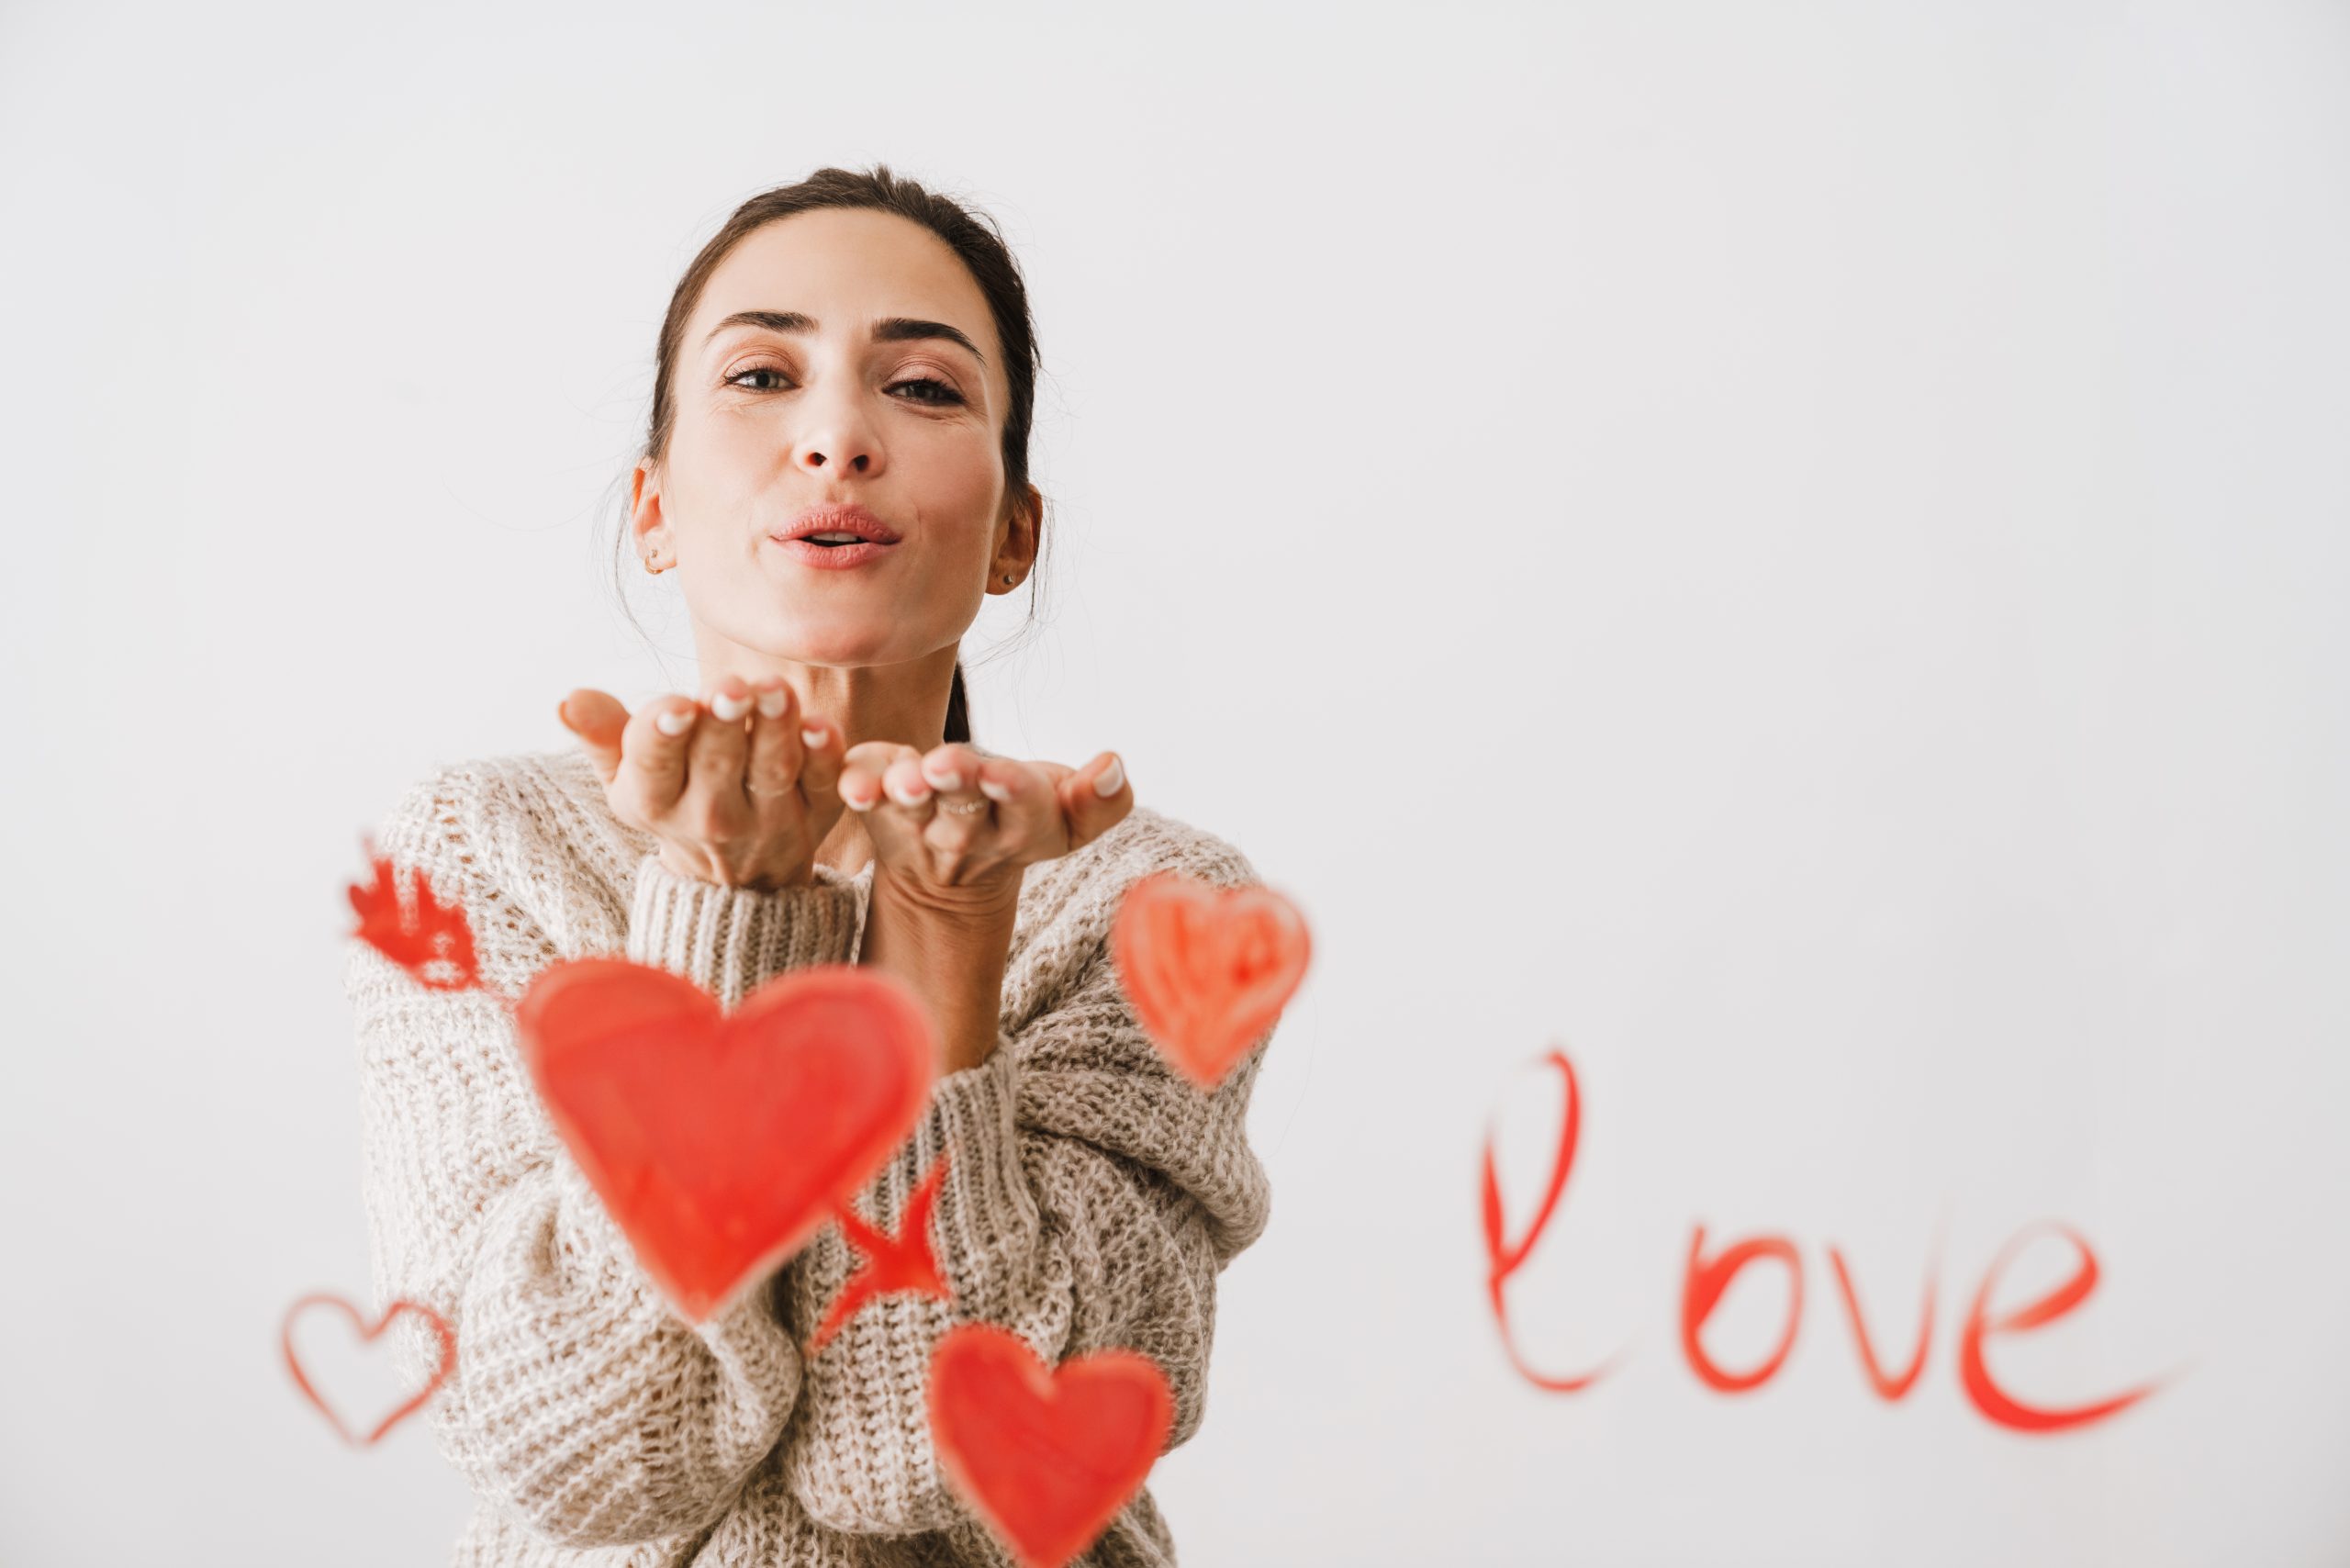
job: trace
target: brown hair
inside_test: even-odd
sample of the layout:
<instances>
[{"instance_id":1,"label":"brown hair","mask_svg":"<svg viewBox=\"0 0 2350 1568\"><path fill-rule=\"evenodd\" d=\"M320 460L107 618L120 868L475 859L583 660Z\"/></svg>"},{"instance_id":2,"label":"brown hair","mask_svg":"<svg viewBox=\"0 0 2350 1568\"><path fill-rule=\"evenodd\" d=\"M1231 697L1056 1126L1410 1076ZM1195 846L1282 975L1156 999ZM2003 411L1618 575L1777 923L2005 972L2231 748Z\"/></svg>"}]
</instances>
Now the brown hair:
<instances>
[{"instance_id":1,"label":"brown hair","mask_svg":"<svg viewBox=\"0 0 2350 1568\"><path fill-rule=\"evenodd\" d=\"M1010 401L1001 437L1008 498L1019 498L1030 482L1029 447L1039 361L1024 275L991 218L877 163L869 172L826 166L796 184L766 191L742 203L695 256L676 286L657 340L655 387L647 439L638 460L665 458L677 415L671 386L679 342L710 276L737 244L765 225L805 211L830 207L868 208L899 214L936 233L960 257L987 299L1004 357ZM972 740L963 665L957 657L943 736L947 743ZM615 586L622 580L630 540L623 521L615 561ZM1031 620L1034 623L1038 574L1031 572ZM1045 532L1039 517L1039 569Z\"/></svg>"}]
</instances>

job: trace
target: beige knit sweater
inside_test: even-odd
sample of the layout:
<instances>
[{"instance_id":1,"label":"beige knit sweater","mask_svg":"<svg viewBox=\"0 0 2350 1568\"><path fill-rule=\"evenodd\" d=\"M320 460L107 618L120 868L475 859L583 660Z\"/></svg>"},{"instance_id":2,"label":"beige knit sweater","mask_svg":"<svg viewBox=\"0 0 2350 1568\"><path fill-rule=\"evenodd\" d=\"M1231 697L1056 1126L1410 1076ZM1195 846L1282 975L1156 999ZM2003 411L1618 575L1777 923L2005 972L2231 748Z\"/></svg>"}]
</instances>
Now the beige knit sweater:
<instances>
[{"instance_id":1,"label":"beige knit sweater","mask_svg":"<svg viewBox=\"0 0 2350 1568\"><path fill-rule=\"evenodd\" d=\"M870 1298L811 1361L799 1351L860 1259L828 1220L763 1289L698 1327L666 1306L554 1131L520 1058L509 1006L550 961L616 953L689 977L730 1007L774 974L811 964L856 961L874 868L768 893L720 887L668 873L651 838L613 817L590 758L575 749L447 765L404 794L375 831L402 883L415 866L471 920L483 990L435 991L354 937L346 974L356 1019L375 1308L401 1296L431 1305L455 1331L457 1364L425 1408L440 1450L468 1480L478 1504L451 1561L501 1568L1013 1565L944 1479L928 1432L924 1385L934 1344L954 1324L979 1319L1013 1328L1048 1363L1111 1346L1148 1354L1168 1374L1177 1406L1170 1445L1189 1439L1203 1420L1218 1273L1267 1226L1270 1189L1243 1123L1268 1036L1210 1093L1169 1070L1136 1024L1104 944L1124 889L1164 868L1233 887L1258 880L1248 859L1219 838L1141 806L1084 850L1027 868L1003 988L999 1046L986 1063L941 1077L917 1129L856 1199L859 1212L888 1232L944 1145L954 1150L932 1231L952 1300L904 1292ZM1174 1563L1172 1539L1146 1486L1079 1562L1099 1568ZM437 1342L411 1315L393 1327L402 1375L420 1387L438 1361Z\"/></svg>"}]
</instances>

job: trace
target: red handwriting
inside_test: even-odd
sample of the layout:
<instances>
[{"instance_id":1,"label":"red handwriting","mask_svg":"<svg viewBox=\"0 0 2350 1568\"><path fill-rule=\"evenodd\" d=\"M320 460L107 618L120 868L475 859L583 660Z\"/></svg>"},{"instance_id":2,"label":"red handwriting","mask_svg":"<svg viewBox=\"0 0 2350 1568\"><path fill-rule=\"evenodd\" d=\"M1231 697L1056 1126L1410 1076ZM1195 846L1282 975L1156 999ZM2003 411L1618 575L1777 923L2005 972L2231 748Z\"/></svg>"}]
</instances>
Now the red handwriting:
<instances>
[{"instance_id":1,"label":"red handwriting","mask_svg":"<svg viewBox=\"0 0 2350 1568\"><path fill-rule=\"evenodd\" d=\"M1574 1159L1580 1127L1580 1095L1572 1067L1563 1052L1553 1050L1546 1060L1560 1069L1566 1084L1560 1147L1542 1203L1524 1238L1514 1246L1505 1245L1504 1211L1489 1135L1484 1147L1482 1177L1482 1216L1489 1263L1489 1294L1505 1349L1515 1368L1534 1385L1553 1392L1576 1392L1604 1377L1624 1352L1581 1376L1547 1377L1530 1369L1519 1356L1508 1327L1505 1291L1506 1280L1526 1261L1561 1199Z\"/></svg>"},{"instance_id":2,"label":"red handwriting","mask_svg":"<svg viewBox=\"0 0 2350 1568\"><path fill-rule=\"evenodd\" d=\"M1930 1339L1935 1301L1935 1269L1929 1265L1919 1329L1910 1364L1897 1378L1884 1372L1878 1361L1841 1251L1831 1245L1828 1249L1866 1375L1877 1395L1888 1402L1897 1402L1908 1393L1923 1371ZM1942 1243L1939 1226L1932 1255L1939 1258Z\"/></svg>"},{"instance_id":3,"label":"red handwriting","mask_svg":"<svg viewBox=\"0 0 2350 1568\"><path fill-rule=\"evenodd\" d=\"M1796 1243L1784 1236L1766 1234L1731 1240L1708 1257L1705 1225L1693 1229L1683 1273L1680 1310L1680 1344L1684 1359L1699 1380L1717 1393L1732 1395L1758 1389L1777 1373L1792 1349L1802 1319L1805 1273ZM2094 1250L2083 1237L2056 1222L2037 1222L2014 1235L1986 1269L1960 1335L1960 1383L1971 1404L1986 1419L2008 1429L2042 1434L2083 1428L2109 1418L2151 1394L2165 1379L2154 1380L2128 1392L2069 1408L2046 1408L2026 1404L2000 1385L1986 1362L1986 1344L1995 1335L2021 1333L2052 1323L2085 1304L2099 1275ZM1487 1291L1503 1345L1513 1368L1536 1387L1562 1394L1582 1391L1604 1375L1622 1354L1581 1375L1547 1375L1528 1366L1518 1352L1507 1318L1507 1281L1527 1262L1560 1204L1573 1164L1581 1128L1581 1094L1573 1067L1562 1050L1553 1048L1542 1060L1560 1071L1564 1089L1560 1137L1544 1194L1524 1236L1512 1242L1507 1233L1489 1129L1482 1161L1481 1216L1489 1266ZM1789 1286L1785 1327L1771 1355L1749 1371L1727 1370L1715 1361L1704 1345L1703 1329L1739 1273L1760 1263L1785 1270ZM1832 1244L1827 1249L1867 1382L1881 1400L1897 1403L1912 1390L1925 1366L1934 1316L1935 1268L1929 1264L1920 1324L1908 1363L1897 1375L1885 1370L1863 1316L1844 1257ZM2060 1230L2080 1253L2081 1265L2065 1283L2028 1305L1995 1315L1989 1306L1997 1283L2016 1253L2042 1224ZM1933 1254L1938 1259L1942 1240L1938 1228Z\"/></svg>"},{"instance_id":4,"label":"red handwriting","mask_svg":"<svg viewBox=\"0 0 2350 1568\"><path fill-rule=\"evenodd\" d=\"M1758 1387L1774 1374L1792 1349L1801 1315L1803 1280L1800 1260L1793 1243L1781 1237L1754 1238L1735 1243L1711 1261L1702 1258L1706 1227L1701 1224L1694 1229L1684 1272L1681 1317L1681 1338L1685 1358L1702 1380L1718 1393L1740 1393ZM1727 1288L1745 1267L1766 1257L1786 1268L1791 1286L1786 1325L1775 1351L1752 1372L1735 1374L1721 1370L1702 1347L1702 1330Z\"/></svg>"},{"instance_id":5,"label":"red handwriting","mask_svg":"<svg viewBox=\"0 0 2350 1568\"><path fill-rule=\"evenodd\" d=\"M1986 1306L1998 1275L2031 1228L2010 1239L1990 1266L1973 1303L1962 1343L1962 1382L1971 1400L1990 1420L2025 1431L2047 1432L2092 1424L2119 1412L2154 1390L2154 1383L2105 1400L2069 1409L2047 1410L2022 1405L1996 1385L1983 1356L1984 1341L1990 1333L2019 1331L2042 1325L2067 1314L2087 1298L2098 1275L2095 1256L2087 1242L2069 1228L2058 1226L2082 1254L2083 1266L2070 1280L2034 1304L1986 1322Z\"/></svg>"}]
</instances>

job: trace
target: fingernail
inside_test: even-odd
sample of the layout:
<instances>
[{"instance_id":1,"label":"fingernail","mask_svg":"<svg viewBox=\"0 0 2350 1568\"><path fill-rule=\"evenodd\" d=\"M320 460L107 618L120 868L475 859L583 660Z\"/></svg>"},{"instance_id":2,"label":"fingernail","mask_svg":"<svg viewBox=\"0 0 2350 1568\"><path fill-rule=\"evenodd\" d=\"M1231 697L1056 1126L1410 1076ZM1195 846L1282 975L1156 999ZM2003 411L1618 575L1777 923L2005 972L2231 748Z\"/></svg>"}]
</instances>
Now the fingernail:
<instances>
[{"instance_id":1,"label":"fingernail","mask_svg":"<svg viewBox=\"0 0 2350 1568\"><path fill-rule=\"evenodd\" d=\"M1114 795L1123 787L1125 780L1122 760L1113 756L1112 762L1093 782L1093 787L1097 795L1105 798Z\"/></svg>"},{"instance_id":2,"label":"fingernail","mask_svg":"<svg viewBox=\"0 0 2350 1568\"><path fill-rule=\"evenodd\" d=\"M757 705L763 716L770 718L780 717L788 705L788 688L779 686L773 689L760 694Z\"/></svg>"},{"instance_id":3,"label":"fingernail","mask_svg":"<svg viewBox=\"0 0 2350 1568\"><path fill-rule=\"evenodd\" d=\"M656 715L655 723L662 733L673 736L681 734L691 723L691 712L674 710L666 710Z\"/></svg>"},{"instance_id":4,"label":"fingernail","mask_svg":"<svg viewBox=\"0 0 2350 1568\"><path fill-rule=\"evenodd\" d=\"M850 809L862 812L870 811L878 802L878 798L873 800L861 800L845 791L842 798L845 804Z\"/></svg>"},{"instance_id":5,"label":"fingernail","mask_svg":"<svg viewBox=\"0 0 2350 1568\"><path fill-rule=\"evenodd\" d=\"M960 773L950 767L942 766L939 771L934 772L931 766L926 761L922 767L923 776L934 786L942 790L956 790L960 788Z\"/></svg>"},{"instance_id":6,"label":"fingernail","mask_svg":"<svg viewBox=\"0 0 2350 1568\"><path fill-rule=\"evenodd\" d=\"M979 790L989 798L999 802L1009 802L1013 798L1011 790L998 781L982 777L979 782Z\"/></svg>"},{"instance_id":7,"label":"fingernail","mask_svg":"<svg viewBox=\"0 0 2350 1568\"><path fill-rule=\"evenodd\" d=\"M713 697L711 704L713 713L722 720L732 722L742 719L750 710L751 704L749 699L722 692Z\"/></svg>"},{"instance_id":8,"label":"fingernail","mask_svg":"<svg viewBox=\"0 0 2350 1568\"><path fill-rule=\"evenodd\" d=\"M804 744L811 748L821 748L824 740L824 734L822 730L814 728L803 728L800 734Z\"/></svg>"},{"instance_id":9,"label":"fingernail","mask_svg":"<svg viewBox=\"0 0 2350 1568\"><path fill-rule=\"evenodd\" d=\"M929 797L930 791L926 789L904 791L891 788L885 778L884 787L896 801L904 805L912 806L921 804Z\"/></svg>"}]
</instances>

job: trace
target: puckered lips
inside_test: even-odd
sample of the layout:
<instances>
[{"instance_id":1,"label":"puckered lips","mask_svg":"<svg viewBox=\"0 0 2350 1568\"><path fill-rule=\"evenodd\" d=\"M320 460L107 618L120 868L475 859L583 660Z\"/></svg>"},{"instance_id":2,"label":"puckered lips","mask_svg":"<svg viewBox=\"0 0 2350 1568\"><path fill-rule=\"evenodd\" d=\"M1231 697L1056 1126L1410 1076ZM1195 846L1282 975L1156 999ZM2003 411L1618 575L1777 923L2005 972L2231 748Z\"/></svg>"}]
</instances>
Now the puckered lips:
<instances>
[{"instance_id":1,"label":"puckered lips","mask_svg":"<svg viewBox=\"0 0 2350 1568\"><path fill-rule=\"evenodd\" d=\"M778 548L801 564L823 569L843 569L878 560L901 541L899 532L862 506L854 503L829 503L805 509L784 529L769 536Z\"/></svg>"}]
</instances>

